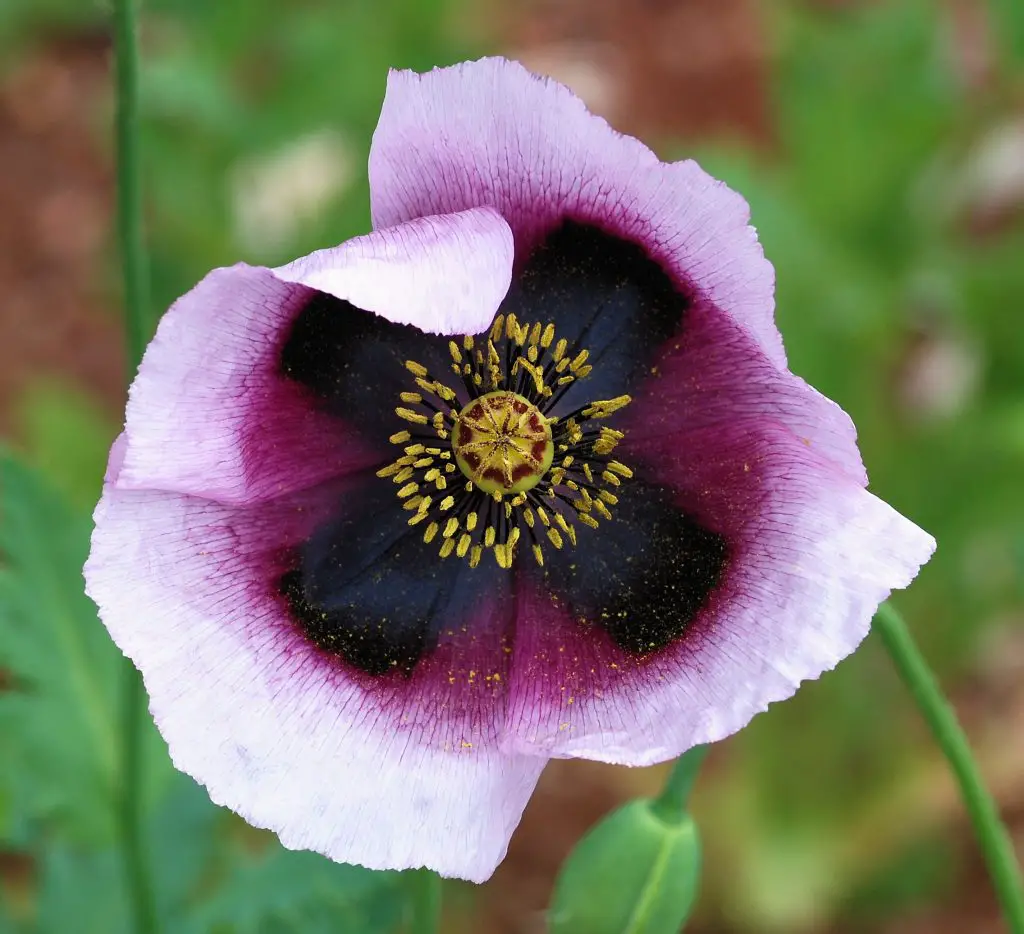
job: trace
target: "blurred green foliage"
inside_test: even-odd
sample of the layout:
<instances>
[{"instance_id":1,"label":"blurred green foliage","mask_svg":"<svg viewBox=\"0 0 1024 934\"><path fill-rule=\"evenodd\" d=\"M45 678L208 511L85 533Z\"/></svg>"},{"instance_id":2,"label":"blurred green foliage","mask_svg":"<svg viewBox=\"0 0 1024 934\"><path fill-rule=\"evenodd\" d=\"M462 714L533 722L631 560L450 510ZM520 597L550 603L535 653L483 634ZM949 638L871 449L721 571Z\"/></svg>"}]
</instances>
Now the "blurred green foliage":
<instances>
[{"instance_id":1,"label":"blurred green foliage","mask_svg":"<svg viewBox=\"0 0 1024 934\"><path fill-rule=\"evenodd\" d=\"M970 168L979 146L1020 106L1024 76L1024 3L990 0L999 60L992 88L973 90L951 64L949 20L932 0L908 0L825 9L792 0L762 8L779 50L771 79L777 143L768 155L705 140L665 141L665 156L693 156L745 194L778 278L778 317L793 368L854 415L873 489L937 536L940 551L900 603L950 685L975 672L993 639L1012 637L1024 614L1024 339L1024 229L1020 213L980 225L972 215ZM483 52L459 31L466 0L347 0L343 2L148 0L144 32L146 155L156 306L162 309L212 267L241 259L272 264L369 229L366 155L390 66L427 68ZM127 931L111 808L116 789L116 670L119 659L81 590L81 569L105 451L116 429L74 390L53 384L23 399L21 450L3 455L0 479L0 668L8 682L0 695L0 850L35 858L32 893L9 892L0 931ZM875 917L933 896L956 880L957 856L947 843L917 834L919 792L934 760L882 651L870 641L853 659L757 721L730 745L731 765L698 804L707 855L703 912L745 930L794 932L811 926L823 900L844 903L852 918ZM174 931L394 931L405 904L398 880L287 851L215 807L191 781L173 771L157 734L147 736L150 837L161 882L161 914ZM267 171L303 152L296 176L328 167L337 177L297 224L271 240L251 239L239 211L261 197ZM59 30L101 30L105 7L80 0L6 0L0 7L0 70ZM936 360L947 362L931 392L914 391Z\"/></svg>"}]
</instances>

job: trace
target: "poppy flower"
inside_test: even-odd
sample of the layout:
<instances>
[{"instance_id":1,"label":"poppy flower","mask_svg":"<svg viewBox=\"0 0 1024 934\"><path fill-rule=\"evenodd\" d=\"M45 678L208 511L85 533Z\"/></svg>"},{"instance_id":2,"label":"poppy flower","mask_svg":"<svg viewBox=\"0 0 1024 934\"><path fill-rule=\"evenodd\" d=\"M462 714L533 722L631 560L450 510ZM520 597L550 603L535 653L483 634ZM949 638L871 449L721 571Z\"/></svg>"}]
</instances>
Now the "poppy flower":
<instances>
[{"instance_id":1,"label":"poppy flower","mask_svg":"<svg viewBox=\"0 0 1024 934\"><path fill-rule=\"evenodd\" d=\"M773 277L740 197L689 161L667 164L590 113L566 88L493 58L430 72L391 74L369 164L374 232L274 270L241 265L213 271L165 314L131 389L124 432L114 445L86 573L88 589L115 641L143 672L154 716L177 766L205 784L214 800L277 832L284 844L376 868L427 866L447 875L482 881L494 870L547 759L574 756L630 765L654 764L730 734L853 651L889 590L907 585L935 546L931 538L868 491L852 423L842 410L790 373L773 317Z\"/></svg>"}]
</instances>

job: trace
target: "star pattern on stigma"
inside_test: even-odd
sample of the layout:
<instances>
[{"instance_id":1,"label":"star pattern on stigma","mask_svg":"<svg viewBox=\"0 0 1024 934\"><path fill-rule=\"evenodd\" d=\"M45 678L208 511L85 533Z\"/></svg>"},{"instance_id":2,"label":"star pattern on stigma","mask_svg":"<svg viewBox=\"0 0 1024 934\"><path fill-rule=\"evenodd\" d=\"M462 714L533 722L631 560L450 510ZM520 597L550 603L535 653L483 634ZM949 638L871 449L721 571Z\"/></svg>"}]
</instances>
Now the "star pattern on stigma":
<instances>
[{"instance_id":1,"label":"star pattern on stigma","mask_svg":"<svg viewBox=\"0 0 1024 934\"><path fill-rule=\"evenodd\" d=\"M556 338L554 324L520 323L514 314L497 314L489 333L450 341L451 369L461 393L413 359L404 362L418 390L402 392L396 414L411 426L392 435L389 441L402 447L402 454L377 474L393 480L404 509L410 511L409 525L424 525L423 540L428 543L438 540L441 558L454 554L476 568L486 551L491 551L500 567L511 568L519 547L528 544L537 563L543 566L545 543L557 549L577 545L577 525L598 529L601 520L610 520L618 498L614 490L634 475L629 467L611 457L624 432L599 423L630 404L630 395L594 401L563 414L554 414L570 385L590 375L589 352Z\"/></svg>"}]
</instances>

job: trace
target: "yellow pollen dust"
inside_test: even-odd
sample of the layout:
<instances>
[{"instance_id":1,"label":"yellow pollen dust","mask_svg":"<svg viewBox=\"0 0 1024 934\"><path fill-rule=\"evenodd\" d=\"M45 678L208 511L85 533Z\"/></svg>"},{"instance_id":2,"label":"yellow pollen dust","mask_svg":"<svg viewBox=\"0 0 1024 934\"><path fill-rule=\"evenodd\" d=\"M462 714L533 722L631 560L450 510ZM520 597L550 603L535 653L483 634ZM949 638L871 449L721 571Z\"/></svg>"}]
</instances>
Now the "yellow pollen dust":
<instances>
[{"instance_id":1,"label":"yellow pollen dust","mask_svg":"<svg viewBox=\"0 0 1024 934\"><path fill-rule=\"evenodd\" d=\"M487 392L473 400L458 413L452 437L452 445L458 467L477 488L488 493L520 493L530 490L540 482L551 466L555 451L550 423L535 405L520 395L506 390Z\"/></svg>"}]
</instances>

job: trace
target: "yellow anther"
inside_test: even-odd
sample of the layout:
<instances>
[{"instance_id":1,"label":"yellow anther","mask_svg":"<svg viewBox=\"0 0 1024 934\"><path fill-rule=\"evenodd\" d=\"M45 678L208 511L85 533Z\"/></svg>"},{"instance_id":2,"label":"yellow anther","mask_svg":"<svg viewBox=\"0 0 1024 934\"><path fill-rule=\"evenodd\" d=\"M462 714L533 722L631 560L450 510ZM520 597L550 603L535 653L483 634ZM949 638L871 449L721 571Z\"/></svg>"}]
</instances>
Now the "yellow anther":
<instances>
[{"instance_id":1,"label":"yellow anther","mask_svg":"<svg viewBox=\"0 0 1024 934\"><path fill-rule=\"evenodd\" d=\"M589 351L585 349L578 353L576 357L572 361L571 368L574 372L580 369L589 357Z\"/></svg>"},{"instance_id":2,"label":"yellow anther","mask_svg":"<svg viewBox=\"0 0 1024 934\"><path fill-rule=\"evenodd\" d=\"M603 418L625 407L632 401L630 395L622 395L612 399L595 401L589 406L583 410L582 415L587 418Z\"/></svg>"},{"instance_id":3,"label":"yellow anther","mask_svg":"<svg viewBox=\"0 0 1024 934\"><path fill-rule=\"evenodd\" d=\"M513 367L513 373L516 369L521 368L527 371L533 379L535 387L539 393L544 389L543 372L541 368L523 357L517 358Z\"/></svg>"},{"instance_id":4,"label":"yellow anther","mask_svg":"<svg viewBox=\"0 0 1024 934\"><path fill-rule=\"evenodd\" d=\"M606 418L631 403L628 395L590 402L579 414L562 422L545 414L546 401L593 371L590 351L557 336L554 323L521 322L515 314L498 314L484 336L465 335L448 341L452 371L463 378L474 393L473 405L482 397L516 396L513 387L529 385L519 397L531 410L509 403L484 402L489 422L478 411L470 418L470 404L460 409L456 389L432 378L427 367L413 360L403 361L415 384L399 394L398 418L432 429L433 441L412 443L415 431L403 430L390 435L389 442L402 446L401 454L376 474L393 480L410 525L424 524L423 542L439 541L441 558L455 554L476 568L489 548L500 568L512 568L523 531L528 530L530 548L538 566L544 567L544 537L558 550L577 543L577 522L594 529L600 520L610 520L619 501L613 490L633 475L633 469L608 457L623 438L623 431L605 427L583 430L581 423ZM531 466L537 459L529 442L540 423L549 445L543 464L535 466L538 481L545 481L535 494L528 494L526 483L513 479L512 445L524 452L515 456ZM497 467L505 471L506 482L484 483L475 473L484 444L496 449L504 438ZM424 492L445 491L450 474L456 487L461 510L455 514L456 496L437 493L438 502ZM500 505L501 512L490 512L487 495ZM568 496L574 512L562 511ZM489 511L482 518L480 505ZM540 528L546 535L534 537Z\"/></svg>"},{"instance_id":5,"label":"yellow anther","mask_svg":"<svg viewBox=\"0 0 1024 934\"><path fill-rule=\"evenodd\" d=\"M428 424L428 418L424 415L407 408L399 407L394 410L398 416L404 420L417 424Z\"/></svg>"}]
</instances>

